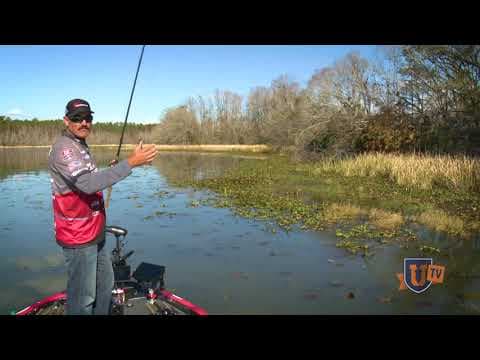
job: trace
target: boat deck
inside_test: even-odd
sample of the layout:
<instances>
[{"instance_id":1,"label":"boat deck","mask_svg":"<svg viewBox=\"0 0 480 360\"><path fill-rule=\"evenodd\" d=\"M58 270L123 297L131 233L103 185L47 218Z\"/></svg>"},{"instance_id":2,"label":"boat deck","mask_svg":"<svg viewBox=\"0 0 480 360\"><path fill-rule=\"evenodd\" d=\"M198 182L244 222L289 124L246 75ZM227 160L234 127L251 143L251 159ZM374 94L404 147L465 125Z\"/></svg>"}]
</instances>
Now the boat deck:
<instances>
[{"instance_id":1,"label":"boat deck","mask_svg":"<svg viewBox=\"0 0 480 360\"><path fill-rule=\"evenodd\" d=\"M128 299L125 304L121 306L114 306L112 310L112 315L187 315L187 313L173 306L165 301L159 300L155 300L153 304L144 297L137 298ZM34 315L66 315L65 302L55 302L38 310L38 312Z\"/></svg>"}]
</instances>

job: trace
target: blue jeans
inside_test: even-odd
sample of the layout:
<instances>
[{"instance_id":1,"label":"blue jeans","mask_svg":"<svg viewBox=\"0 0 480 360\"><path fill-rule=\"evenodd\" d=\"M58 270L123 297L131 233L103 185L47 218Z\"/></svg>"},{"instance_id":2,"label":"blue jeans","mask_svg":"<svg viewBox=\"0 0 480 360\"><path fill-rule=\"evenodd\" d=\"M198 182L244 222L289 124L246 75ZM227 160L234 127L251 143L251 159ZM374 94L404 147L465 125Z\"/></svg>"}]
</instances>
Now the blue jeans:
<instances>
[{"instance_id":1,"label":"blue jeans","mask_svg":"<svg viewBox=\"0 0 480 360\"><path fill-rule=\"evenodd\" d=\"M112 297L112 291L114 284L114 276L110 254L107 250L106 241L100 243L82 248L73 249L63 248L68 272L66 314L69 315L107 315L110 313Z\"/></svg>"}]
</instances>

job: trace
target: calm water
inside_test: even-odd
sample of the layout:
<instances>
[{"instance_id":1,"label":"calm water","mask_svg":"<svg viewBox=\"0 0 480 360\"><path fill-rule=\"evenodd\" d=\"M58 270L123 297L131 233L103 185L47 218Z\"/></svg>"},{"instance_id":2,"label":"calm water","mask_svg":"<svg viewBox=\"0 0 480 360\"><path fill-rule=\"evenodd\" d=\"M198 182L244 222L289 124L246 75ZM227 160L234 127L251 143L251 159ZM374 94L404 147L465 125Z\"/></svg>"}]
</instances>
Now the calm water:
<instances>
[{"instance_id":1,"label":"calm water","mask_svg":"<svg viewBox=\"0 0 480 360\"><path fill-rule=\"evenodd\" d=\"M395 274L403 271L403 257L426 257L414 249L406 250L387 245L370 258L349 255L335 247L336 239L332 233L296 231L285 233L279 227L274 235L270 230L273 224L234 216L229 209L219 209L207 206L192 207L191 203L213 195L169 185L172 179L188 176L214 176L244 161L266 161L258 157L211 154L161 153L151 167L136 168L131 176L114 186L110 206L107 210L107 224L123 226L129 230L126 248L137 250L131 258L133 268L142 261L166 265L166 287L206 309L212 314L480 314L480 245L478 240L460 242L440 256L431 256L435 262L447 266L444 283L432 286L423 294L415 294L409 290L400 292ZM1 280L0 313L7 314L14 309L18 310L45 296L64 289L66 282L63 254L53 238L53 223L49 176L47 170L47 149L0 149L0 262ZM105 166L115 152L94 149L93 153L100 166ZM421 237L434 240L437 246L446 247L446 237L421 230ZM115 239L108 235L111 248ZM353 299L346 295L351 292L355 295ZM386 302L379 298L390 298Z\"/></svg>"}]
</instances>

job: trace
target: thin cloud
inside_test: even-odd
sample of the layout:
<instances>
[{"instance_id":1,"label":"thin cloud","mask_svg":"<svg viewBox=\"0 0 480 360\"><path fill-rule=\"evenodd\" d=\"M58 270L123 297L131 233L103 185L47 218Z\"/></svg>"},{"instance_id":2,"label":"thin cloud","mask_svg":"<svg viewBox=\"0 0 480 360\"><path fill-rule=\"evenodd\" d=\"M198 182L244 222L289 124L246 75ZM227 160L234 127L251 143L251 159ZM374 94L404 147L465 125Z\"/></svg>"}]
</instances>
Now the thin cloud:
<instances>
[{"instance_id":1,"label":"thin cloud","mask_svg":"<svg viewBox=\"0 0 480 360\"><path fill-rule=\"evenodd\" d=\"M14 109L10 109L7 113L7 115L14 115L16 116L20 115L24 115L24 111L22 109L18 108L12 108Z\"/></svg>"},{"instance_id":2,"label":"thin cloud","mask_svg":"<svg viewBox=\"0 0 480 360\"><path fill-rule=\"evenodd\" d=\"M31 117L29 114L25 113L25 111L23 109L19 108L13 108L9 110L5 115L9 117L17 118L30 119Z\"/></svg>"}]
</instances>

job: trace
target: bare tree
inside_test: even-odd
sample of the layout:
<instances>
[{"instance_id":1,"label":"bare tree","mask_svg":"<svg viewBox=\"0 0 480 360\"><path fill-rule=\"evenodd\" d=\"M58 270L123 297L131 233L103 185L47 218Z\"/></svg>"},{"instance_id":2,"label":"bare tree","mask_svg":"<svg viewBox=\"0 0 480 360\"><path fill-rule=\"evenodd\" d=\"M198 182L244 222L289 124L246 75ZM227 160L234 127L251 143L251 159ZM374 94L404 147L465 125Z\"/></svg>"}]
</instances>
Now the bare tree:
<instances>
[{"instance_id":1,"label":"bare tree","mask_svg":"<svg viewBox=\"0 0 480 360\"><path fill-rule=\"evenodd\" d=\"M264 87L256 87L251 90L247 102L247 118L249 123L250 137L251 141L255 143L262 143L267 142L266 129L266 122L271 113L271 100L272 94L271 89Z\"/></svg>"},{"instance_id":2,"label":"bare tree","mask_svg":"<svg viewBox=\"0 0 480 360\"><path fill-rule=\"evenodd\" d=\"M194 112L192 112L187 105L183 105L167 110L160 124L155 130L155 139L157 143L168 144L198 144L200 132L199 125Z\"/></svg>"},{"instance_id":3,"label":"bare tree","mask_svg":"<svg viewBox=\"0 0 480 360\"><path fill-rule=\"evenodd\" d=\"M265 136L271 144L279 146L290 146L295 144L295 135L301 128L303 120L303 102L302 93L299 84L289 79L287 75L283 75L272 81L270 92L269 103L267 107L268 111L265 120Z\"/></svg>"},{"instance_id":4,"label":"bare tree","mask_svg":"<svg viewBox=\"0 0 480 360\"><path fill-rule=\"evenodd\" d=\"M243 117L242 110L242 97L239 95L229 91L223 91L217 90L214 97L215 105L215 110L218 126L216 134L220 141L227 144L230 143L238 143L241 125L239 124Z\"/></svg>"},{"instance_id":5,"label":"bare tree","mask_svg":"<svg viewBox=\"0 0 480 360\"><path fill-rule=\"evenodd\" d=\"M242 96L226 90L217 90L213 96L190 98L183 107L169 109L158 128L158 137L168 143L266 143L279 147L295 147L300 150L319 151L330 150L339 155L373 147L390 151L405 151L420 144L426 149L439 145L440 141L452 142L454 132L449 131L455 128L457 139L472 139L465 131L473 126L480 127L480 47L476 45L449 46L380 46L376 61L368 60L353 52L334 62L331 66L315 71L305 89L285 75L275 78L269 87L252 88L244 104Z\"/></svg>"},{"instance_id":6,"label":"bare tree","mask_svg":"<svg viewBox=\"0 0 480 360\"><path fill-rule=\"evenodd\" d=\"M426 111L432 114L447 116L452 113L462 112L468 114L478 113L480 109L480 46L476 45L461 46L445 45L441 46L403 46L403 55L406 64L401 68L401 73L405 80L406 85L403 97L403 102L417 113Z\"/></svg>"},{"instance_id":7,"label":"bare tree","mask_svg":"<svg viewBox=\"0 0 480 360\"><path fill-rule=\"evenodd\" d=\"M373 65L373 70L376 74L375 87L375 105L378 110L391 110L398 109L400 102L400 90L402 83L400 76L400 72L403 62L401 46L394 45L396 46L379 46L377 53L377 63Z\"/></svg>"}]
</instances>

